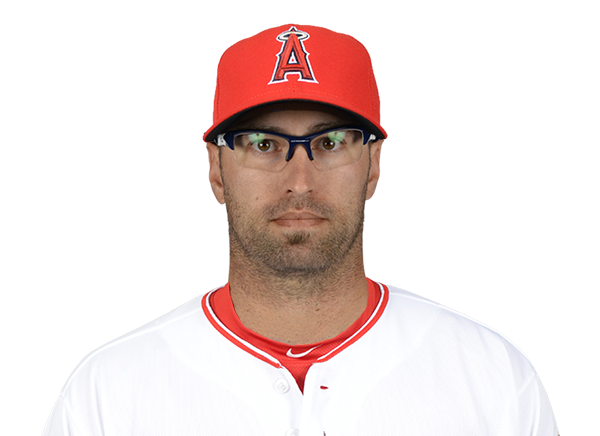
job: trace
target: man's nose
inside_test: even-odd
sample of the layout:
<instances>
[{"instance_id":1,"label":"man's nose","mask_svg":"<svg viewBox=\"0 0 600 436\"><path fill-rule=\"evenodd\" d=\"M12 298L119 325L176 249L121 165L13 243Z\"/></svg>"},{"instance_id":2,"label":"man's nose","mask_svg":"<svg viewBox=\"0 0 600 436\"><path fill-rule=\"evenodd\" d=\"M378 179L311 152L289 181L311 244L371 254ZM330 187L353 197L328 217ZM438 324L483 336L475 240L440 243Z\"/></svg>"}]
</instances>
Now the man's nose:
<instances>
[{"instance_id":1,"label":"man's nose","mask_svg":"<svg viewBox=\"0 0 600 436\"><path fill-rule=\"evenodd\" d=\"M293 151L290 159L283 170L286 176L285 181L285 188L288 192L292 192L297 195L305 195L313 191L315 187L315 168L313 162L310 160L308 152L302 144L297 144Z\"/></svg>"}]
</instances>

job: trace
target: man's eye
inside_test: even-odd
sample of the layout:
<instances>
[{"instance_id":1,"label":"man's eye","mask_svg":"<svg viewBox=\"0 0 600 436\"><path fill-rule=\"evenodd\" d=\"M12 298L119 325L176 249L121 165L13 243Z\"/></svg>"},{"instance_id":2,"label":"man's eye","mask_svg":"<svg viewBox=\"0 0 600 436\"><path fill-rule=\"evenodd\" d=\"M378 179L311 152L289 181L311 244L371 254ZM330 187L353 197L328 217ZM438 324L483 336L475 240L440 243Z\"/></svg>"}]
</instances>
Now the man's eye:
<instances>
[{"instance_id":1,"label":"man's eye","mask_svg":"<svg viewBox=\"0 0 600 436\"><path fill-rule=\"evenodd\" d=\"M323 148L327 150L332 150L336 148L336 146L339 146L339 142L333 141L335 140L325 139L322 143Z\"/></svg>"},{"instance_id":2,"label":"man's eye","mask_svg":"<svg viewBox=\"0 0 600 436\"><path fill-rule=\"evenodd\" d=\"M270 140L262 140L262 141L255 143L253 141L252 146L258 151L263 152L274 151L275 147L275 144Z\"/></svg>"},{"instance_id":3,"label":"man's eye","mask_svg":"<svg viewBox=\"0 0 600 436\"><path fill-rule=\"evenodd\" d=\"M263 152L273 151L275 148L275 144L273 140L267 139L265 134L258 133L248 134L248 139L251 145L254 149L258 151Z\"/></svg>"},{"instance_id":4,"label":"man's eye","mask_svg":"<svg viewBox=\"0 0 600 436\"><path fill-rule=\"evenodd\" d=\"M340 147L340 146L344 141L347 132L341 131L332 132L328 133L325 137L320 140L320 145L324 150L332 151Z\"/></svg>"}]
</instances>

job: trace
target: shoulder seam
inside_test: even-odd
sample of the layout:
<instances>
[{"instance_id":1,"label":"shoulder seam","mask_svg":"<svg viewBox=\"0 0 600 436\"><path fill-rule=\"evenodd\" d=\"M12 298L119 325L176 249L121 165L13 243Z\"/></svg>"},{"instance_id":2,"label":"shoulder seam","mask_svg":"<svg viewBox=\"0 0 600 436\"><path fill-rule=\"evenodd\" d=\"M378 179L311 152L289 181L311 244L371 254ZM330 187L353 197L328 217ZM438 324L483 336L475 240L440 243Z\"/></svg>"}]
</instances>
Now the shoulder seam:
<instances>
[{"instance_id":1,"label":"shoulder seam","mask_svg":"<svg viewBox=\"0 0 600 436\"><path fill-rule=\"evenodd\" d=\"M424 303L428 305L436 307L441 310L444 310L455 315L463 318L478 325L495 334L504 341L508 342L511 345L525 358L534 371L532 363L524 352L512 341L500 332L489 326L467 315L446 306L413 293L397 288L393 288L387 287L390 288L390 297L394 296L406 298ZM400 292L393 292L392 289Z\"/></svg>"},{"instance_id":2,"label":"shoulder seam","mask_svg":"<svg viewBox=\"0 0 600 436\"><path fill-rule=\"evenodd\" d=\"M61 395L66 389L70 382L80 369L84 363L88 361L96 355L101 352L119 344L160 330L166 326L183 318L189 315L189 313L180 315L176 318L172 319L167 322L163 322L153 325L152 324L174 312L180 308L188 304L192 304L196 300L201 300L202 296L197 296L192 299L182 304L168 312L150 321L145 324L110 341L93 350L83 357L74 369L66 381L61 391ZM200 311L201 309L200 304L192 311Z\"/></svg>"},{"instance_id":3,"label":"shoulder seam","mask_svg":"<svg viewBox=\"0 0 600 436\"><path fill-rule=\"evenodd\" d=\"M538 375L534 368L532 366L532 373L527 382L523 383L523 386L519 389L518 393L518 397L522 397L521 396L534 380L537 376Z\"/></svg>"},{"instance_id":4,"label":"shoulder seam","mask_svg":"<svg viewBox=\"0 0 600 436\"><path fill-rule=\"evenodd\" d=\"M83 435L78 426L75 419L75 414L70 406L69 402L68 401L65 397L62 392L59 395L58 399L61 400L64 407L68 415L69 415L70 421L75 428L77 435Z\"/></svg>"}]
</instances>

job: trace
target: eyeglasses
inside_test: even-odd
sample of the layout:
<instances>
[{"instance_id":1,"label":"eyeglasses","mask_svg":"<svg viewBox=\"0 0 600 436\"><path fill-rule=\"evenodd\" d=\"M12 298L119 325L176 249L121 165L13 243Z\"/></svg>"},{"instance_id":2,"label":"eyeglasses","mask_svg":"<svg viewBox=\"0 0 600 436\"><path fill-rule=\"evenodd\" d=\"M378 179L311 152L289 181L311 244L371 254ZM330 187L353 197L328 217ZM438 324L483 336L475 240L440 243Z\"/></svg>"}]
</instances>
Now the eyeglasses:
<instances>
[{"instance_id":1,"label":"eyeglasses","mask_svg":"<svg viewBox=\"0 0 600 436\"><path fill-rule=\"evenodd\" d=\"M361 158L364 147L368 142L376 140L376 136L361 128L352 127L331 129L307 136L292 136L265 131L233 131L218 135L215 142L218 146L226 146L233 150L236 161L242 166L250 168L276 172L281 170L292 157L296 146L300 145L304 147L310 159L318 170L326 170L357 162Z\"/></svg>"}]
</instances>

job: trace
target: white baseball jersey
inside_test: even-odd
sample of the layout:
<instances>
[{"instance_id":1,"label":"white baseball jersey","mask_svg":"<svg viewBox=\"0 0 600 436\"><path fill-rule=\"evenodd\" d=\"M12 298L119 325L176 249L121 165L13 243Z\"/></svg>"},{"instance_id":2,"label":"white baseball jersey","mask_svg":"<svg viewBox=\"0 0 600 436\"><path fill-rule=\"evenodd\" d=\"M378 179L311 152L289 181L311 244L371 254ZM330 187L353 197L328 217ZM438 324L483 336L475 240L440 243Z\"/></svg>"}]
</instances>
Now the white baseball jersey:
<instances>
[{"instance_id":1,"label":"white baseball jersey","mask_svg":"<svg viewBox=\"0 0 600 436\"><path fill-rule=\"evenodd\" d=\"M388 304L379 306L373 316L378 317L358 339L347 344L330 358L312 365L308 371L302 393L291 374L271 356L266 356L220 325L206 305L207 298L199 297L158 319L104 346L87 356L75 370L62 390L45 429L44 436L275 436L383 436L394 435L421 436L430 435L461 436L556 436L558 432L549 402L535 370L521 352L501 335L470 319L428 300L399 289L380 286Z\"/></svg>"}]
</instances>

